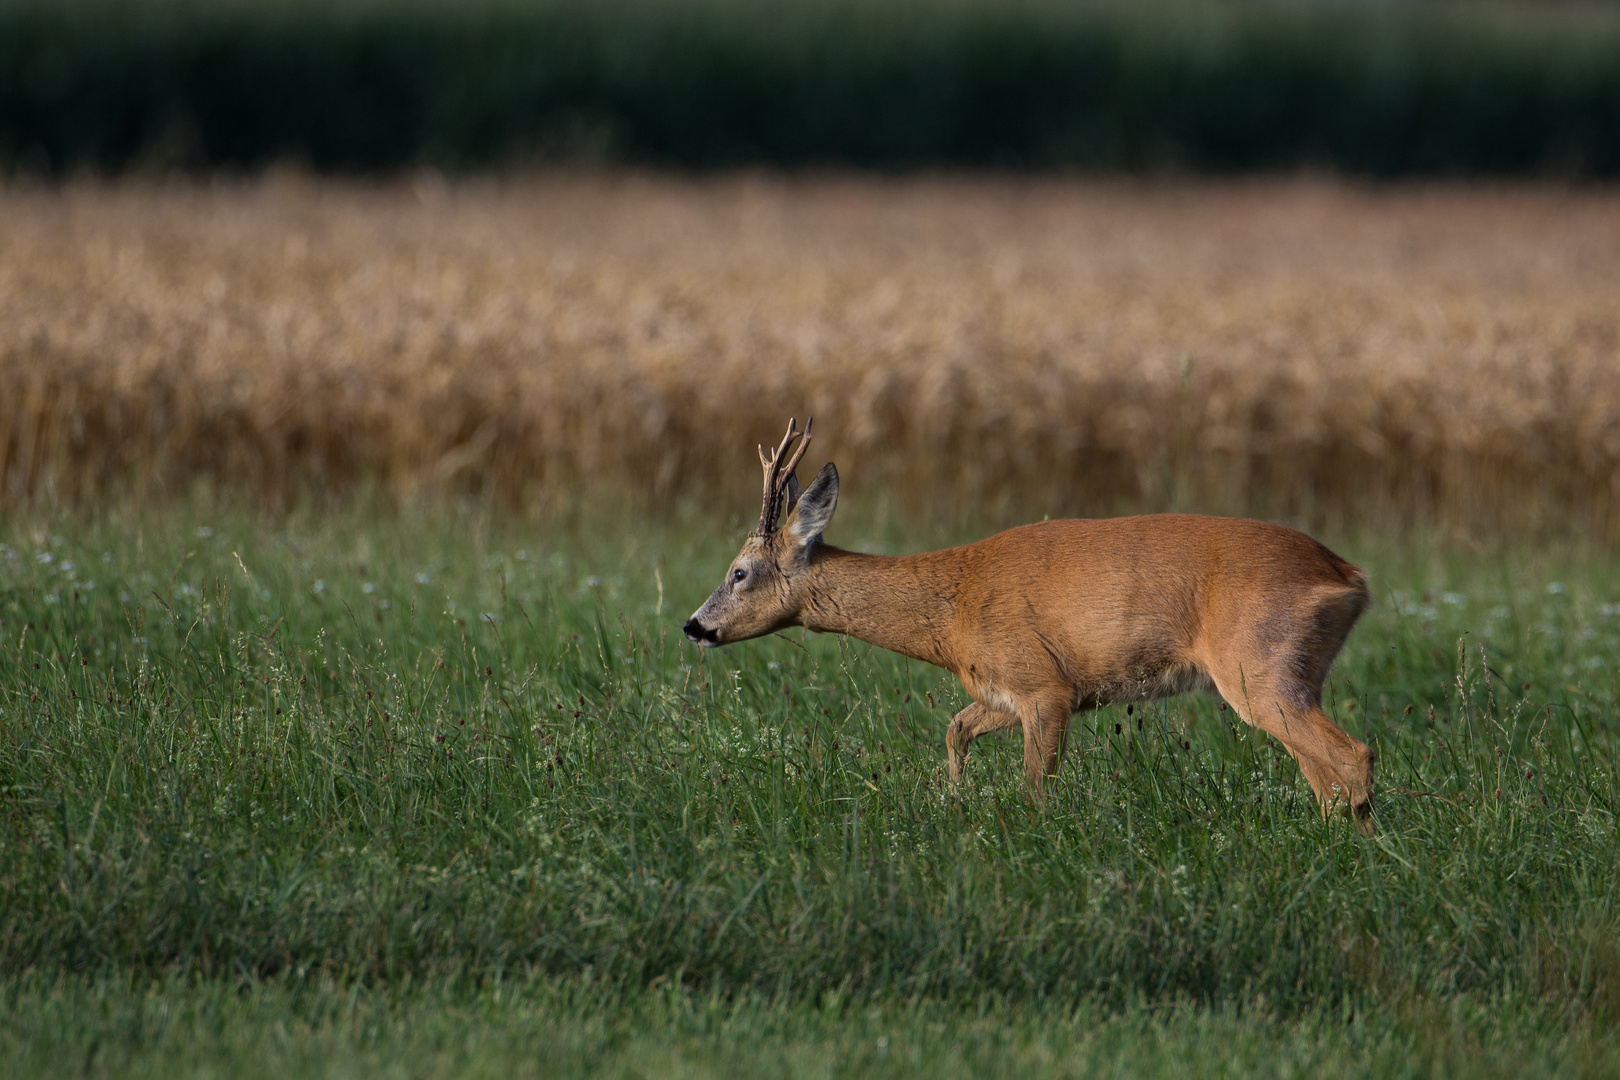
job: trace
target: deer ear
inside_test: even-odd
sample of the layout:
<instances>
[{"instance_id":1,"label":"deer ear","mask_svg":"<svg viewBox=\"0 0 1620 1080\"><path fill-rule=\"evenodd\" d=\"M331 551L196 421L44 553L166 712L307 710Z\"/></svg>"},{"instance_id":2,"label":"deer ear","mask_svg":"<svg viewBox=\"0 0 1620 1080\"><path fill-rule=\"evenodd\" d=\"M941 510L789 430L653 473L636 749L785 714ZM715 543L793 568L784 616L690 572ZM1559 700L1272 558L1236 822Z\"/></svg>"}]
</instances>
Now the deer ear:
<instances>
[{"instance_id":1,"label":"deer ear","mask_svg":"<svg viewBox=\"0 0 1620 1080\"><path fill-rule=\"evenodd\" d=\"M802 490L795 474L789 476L785 488L785 514L791 515L801 495Z\"/></svg>"},{"instance_id":2,"label":"deer ear","mask_svg":"<svg viewBox=\"0 0 1620 1080\"><path fill-rule=\"evenodd\" d=\"M818 539L831 519L836 508L839 480L837 471L833 463L827 462L808 488L804 489L786 523L786 529L798 545L805 548Z\"/></svg>"}]
</instances>

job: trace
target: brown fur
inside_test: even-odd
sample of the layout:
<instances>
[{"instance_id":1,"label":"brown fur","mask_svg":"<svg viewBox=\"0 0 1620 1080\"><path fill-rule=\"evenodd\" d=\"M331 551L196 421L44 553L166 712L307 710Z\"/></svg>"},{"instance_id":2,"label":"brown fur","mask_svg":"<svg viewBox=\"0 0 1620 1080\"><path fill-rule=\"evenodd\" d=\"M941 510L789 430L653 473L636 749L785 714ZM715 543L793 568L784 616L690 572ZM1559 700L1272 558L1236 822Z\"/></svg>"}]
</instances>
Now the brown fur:
<instances>
[{"instance_id":1,"label":"brown fur","mask_svg":"<svg viewBox=\"0 0 1620 1080\"><path fill-rule=\"evenodd\" d=\"M950 776L957 781L972 742L986 733L1022 727L1026 776L1036 792L1059 767L1069 721L1077 710L1209 688L1220 694L1243 720L1277 737L1299 764L1325 811L1342 802L1364 827L1370 827L1374 754L1339 728L1320 707L1326 672L1369 599L1364 573L1299 531L1258 521L1178 514L1046 522L1017 527L965 546L895 558L849 552L819 542L836 500L837 472L827 467L778 531L749 537L723 584L687 623L688 635L714 646L794 626L850 635L955 673L975 701L952 719L946 738ZM821 490L830 473L831 505Z\"/></svg>"}]
</instances>

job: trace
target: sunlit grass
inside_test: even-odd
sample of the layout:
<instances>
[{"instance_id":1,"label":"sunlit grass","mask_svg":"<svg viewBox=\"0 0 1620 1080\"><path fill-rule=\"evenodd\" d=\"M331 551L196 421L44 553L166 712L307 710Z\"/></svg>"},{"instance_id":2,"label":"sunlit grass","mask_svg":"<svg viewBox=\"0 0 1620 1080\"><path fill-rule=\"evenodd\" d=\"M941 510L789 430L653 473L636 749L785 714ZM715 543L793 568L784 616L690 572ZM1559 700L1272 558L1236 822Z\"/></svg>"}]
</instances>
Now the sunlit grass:
<instances>
[{"instance_id":1,"label":"sunlit grass","mask_svg":"<svg viewBox=\"0 0 1620 1080\"><path fill-rule=\"evenodd\" d=\"M1359 1022L1384 1033L1346 1061L1381 1071L1402 1038L1430 1053L1454 1038L1490 1058L1520 1025L1548 1060L1591 1041L1618 1006L1615 665L1620 643L1620 574L1582 548L1479 554L1350 539L1335 546L1373 571L1377 598L1334 671L1329 710L1379 750L1379 834L1369 841L1338 819L1322 822L1292 760L1207 698L1078 717L1063 770L1042 806L1025 797L1015 739L980 742L960 791L944 781L943 726L965 697L944 673L842 639L791 634L700 654L677 631L731 556L734 538L658 523L597 529L461 516L261 520L201 505L9 526L0 544L0 949L18 1054L105 1022L118 1053L147 1053L140 996L253 1022L280 1009L300 1027L290 1047L356 1038L311 1001L344 993L397 1025L352 1052L389 1055L487 1025L501 1055L535 1052L521 1002L590 991L607 1005L557 1005L562 1042L605 1023L618 1060L648 1062L635 1031L666 1031L720 1069L731 1055L778 1053L731 1019L693 1034L691 1009L762 1009L834 1063L854 1061L867 1008L919 1047L958 1014L982 1017L982 1040L1032 1054L1048 1023L1061 1033L1053 1062L1107 1060L1119 1032L1208 1029L1235 1059L1277 1040L1265 1016L1319 1049ZM433 1028L398 1019L433 1010L439 993L474 1011ZM208 1004L216 986L258 987L245 1003ZM257 1055L259 1033L222 1040L219 1054ZM1107 1019L1096 1037L1067 1010ZM488 1005L509 984L519 1004Z\"/></svg>"}]
</instances>

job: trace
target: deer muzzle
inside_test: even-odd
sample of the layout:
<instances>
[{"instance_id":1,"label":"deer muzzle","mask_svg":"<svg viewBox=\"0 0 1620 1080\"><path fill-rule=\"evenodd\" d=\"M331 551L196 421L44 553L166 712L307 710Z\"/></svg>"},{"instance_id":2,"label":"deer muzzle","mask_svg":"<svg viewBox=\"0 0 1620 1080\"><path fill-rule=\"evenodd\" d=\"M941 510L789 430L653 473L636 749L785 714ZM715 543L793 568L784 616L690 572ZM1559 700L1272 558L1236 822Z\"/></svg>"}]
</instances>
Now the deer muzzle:
<instances>
[{"instance_id":1,"label":"deer muzzle","mask_svg":"<svg viewBox=\"0 0 1620 1080\"><path fill-rule=\"evenodd\" d=\"M713 647L719 645L717 631L704 626L695 615L684 624L683 631L690 640L706 647Z\"/></svg>"}]
</instances>

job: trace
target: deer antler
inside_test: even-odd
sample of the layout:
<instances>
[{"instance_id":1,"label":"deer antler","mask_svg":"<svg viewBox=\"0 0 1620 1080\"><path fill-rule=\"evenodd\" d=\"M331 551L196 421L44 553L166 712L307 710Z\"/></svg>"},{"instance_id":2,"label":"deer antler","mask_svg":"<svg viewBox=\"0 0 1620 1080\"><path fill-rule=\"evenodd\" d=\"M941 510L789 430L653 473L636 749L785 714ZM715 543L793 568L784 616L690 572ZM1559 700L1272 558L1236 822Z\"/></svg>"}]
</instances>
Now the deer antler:
<instances>
[{"instance_id":1,"label":"deer antler","mask_svg":"<svg viewBox=\"0 0 1620 1080\"><path fill-rule=\"evenodd\" d=\"M761 445L758 452L764 471L763 504L759 523L753 535L764 537L775 531L777 517L781 508L783 493L788 487L811 439L810 429L814 421L810 417L803 432L797 432L795 420L790 419L787 431L777 449L768 455ZM799 443L785 463L782 458L796 439Z\"/></svg>"}]
</instances>

